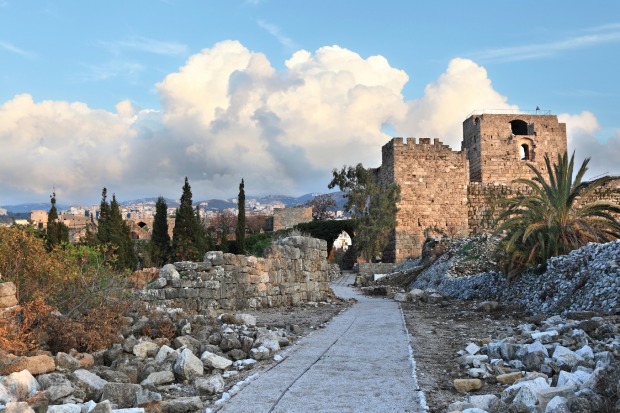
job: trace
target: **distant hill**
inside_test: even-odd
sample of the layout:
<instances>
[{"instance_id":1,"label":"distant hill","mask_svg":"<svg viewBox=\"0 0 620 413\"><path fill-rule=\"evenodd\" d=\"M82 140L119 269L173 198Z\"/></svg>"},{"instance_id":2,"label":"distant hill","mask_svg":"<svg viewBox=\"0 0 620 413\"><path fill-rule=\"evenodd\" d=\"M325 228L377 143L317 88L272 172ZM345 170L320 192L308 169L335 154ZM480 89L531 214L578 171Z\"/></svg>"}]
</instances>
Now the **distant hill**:
<instances>
[{"instance_id":1,"label":"distant hill","mask_svg":"<svg viewBox=\"0 0 620 413\"><path fill-rule=\"evenodd\" d=\"M287 207L292 207L305 204L320 193L310 193L298 197L294 197L283 195L269 195L260 197L256 196L246 196L246 202L254 200L263 205L283 204ZM29 213L33 210L49 210L51 204L47 203L31 203L29 204L7 205L1 207L6 209L10 213L14 214ZM237 207L236 198L229 199L213 199L198 201L194 203L207 202L208 206L204 209L214 211ZM133 204L145 204L150 203L155 204L158 197L149 197L138 199L119 202L121 206L127 206ZM341 211L346 200L342 195L342 192L334 192L332 194L338 206ZM179 205L179 200L165 198L168 208L177 208ZM69 205L57 204L57 207L60 211L69 209Z\"/></svg>"},{"instance_id":2,"label":"distant hill","mask_svg":"<svg viewBox=\"0 0 620 413\"><path fill-rule=\"evenodd\" d=\"M16 214L21 213L29 213L33 210L43 210L48 211L52 205L48 202L46 203L35 203L25 204L11 205L1 206L5 209L10 213ZM70 206L60 204L56 204L58 210L68 209Z\"/></svg>"}]
</instances>

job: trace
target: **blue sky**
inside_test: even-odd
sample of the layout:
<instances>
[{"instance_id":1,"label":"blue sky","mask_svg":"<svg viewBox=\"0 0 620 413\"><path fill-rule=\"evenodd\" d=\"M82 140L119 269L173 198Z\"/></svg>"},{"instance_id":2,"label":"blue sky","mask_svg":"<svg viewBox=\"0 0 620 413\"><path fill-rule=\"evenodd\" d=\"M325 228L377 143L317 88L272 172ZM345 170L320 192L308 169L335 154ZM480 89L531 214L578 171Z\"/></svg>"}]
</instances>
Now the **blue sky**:
<instances>
[{"instance_id":1,"label":"blue sky","mask_svg":"<svg viewBox=\"0 0 620 413\"><path fill-rule=\"evenodd\" d=\"M0 169L0 205L46 200L54 186L62 203L97 203L103 185L123 199L162 195L177 199L185 175L190 179L195 199L235 196L239 180L244 177L248 194L282 193L292 195L327 191L331 168L362 162L367 166L379 166L381 146L393 135L438 138L459 150L461 121L474 109L549 109L567 123L569 146L579 157L592 156L592 175L603 173L620 174L620 82L616 81L620 57L620 3L570 1L470 2L354 1L117 1L99 2L0 0Z\"/></svg>"}]
</instances>

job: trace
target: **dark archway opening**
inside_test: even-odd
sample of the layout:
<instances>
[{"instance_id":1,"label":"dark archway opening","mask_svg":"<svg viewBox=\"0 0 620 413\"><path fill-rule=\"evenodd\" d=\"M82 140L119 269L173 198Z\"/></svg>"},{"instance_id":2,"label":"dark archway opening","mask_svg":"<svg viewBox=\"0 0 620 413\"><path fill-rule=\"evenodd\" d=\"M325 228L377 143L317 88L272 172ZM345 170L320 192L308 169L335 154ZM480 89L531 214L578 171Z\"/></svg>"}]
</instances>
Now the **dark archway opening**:
<instances>
[{"instance_id":1,"label":"dark archway opening","mask_svg":"<svg viewBox=\"0 0 620 413\"><path fill-rule=\"evenodd\" d=\"M521 120L514 120L510 122L511 126L512 133L515 135L528 135L528 125L525 121Z\"/></svg>"}]
</instances>

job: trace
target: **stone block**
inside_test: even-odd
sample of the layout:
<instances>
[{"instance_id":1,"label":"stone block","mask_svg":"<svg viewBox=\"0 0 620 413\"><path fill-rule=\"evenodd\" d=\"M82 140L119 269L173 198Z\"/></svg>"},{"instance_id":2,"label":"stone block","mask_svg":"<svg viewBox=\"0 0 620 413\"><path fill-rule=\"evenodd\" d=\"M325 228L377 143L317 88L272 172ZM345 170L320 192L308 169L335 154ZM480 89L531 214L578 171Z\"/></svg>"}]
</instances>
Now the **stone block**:
<instances>
[{"instance_id":1,"label":"stone block","mask_svg":"<svg viewBox=\"0 0 620 413\"><path fill-rule=\"evenodd\" d=\"M0 283L0 297L13 296L15 296L17 291L16 292L16 287L14 283L12 282L4 282Z\"/></svg>"},{"instance_id":2,"label":"stone block","mask_svg":"<svg viewBox=\"0 0 620 413\"><path fill-rule=\"evenodd\" d=\"M478 390L482 387L482 381L479 379L455 379L453 383L455 388L457 392L462 393Z\"/></svg>"},{"instance_id":3,"label":"stone block","mask_svg":"<svg viewBox=\"0 0 620 413\"><path fill-rule=\"evenodd\" d=\"M0 296L0 308L9 308L17 305L19 303L18 302L17 298L13 295L7 295L5 296Z\"/></svg>"}]
</instances>

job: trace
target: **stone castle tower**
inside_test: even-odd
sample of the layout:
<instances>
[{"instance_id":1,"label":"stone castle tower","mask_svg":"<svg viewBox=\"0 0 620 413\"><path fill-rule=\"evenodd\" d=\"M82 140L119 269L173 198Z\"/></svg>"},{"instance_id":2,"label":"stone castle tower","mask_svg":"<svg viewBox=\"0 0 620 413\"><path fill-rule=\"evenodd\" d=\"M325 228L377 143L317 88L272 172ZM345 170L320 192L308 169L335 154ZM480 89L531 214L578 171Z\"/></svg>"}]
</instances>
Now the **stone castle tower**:
<instances>
[{"instance_id":1,"label":"stone castle tower","mask_svg":"<svg viewBox=\"0 0 620 413\"><path fill-rule=\"evenodd\" d=\"M567 151L566 125L558 122L556 115L494 114L480 114L471 116L463 122L463 133L462 150L466 151L469 164L470 182L509 184L514 180L519 178L528 179L532 176L531 170L527 167L527 163L531 163L541 171L546 171L544 160L544 155L548 153L553 163L556 159L557 154L562 154Z\"/></svg>"},{"instance_id":2,"label":"stone castle tower","mask_svg":"<svg viewBox=\"0 0 620 413\"><path fill-rule=\"evenodd\" d=\"M471 116L463 122L463 137L461 151L455 152L438 140L408 138L408 142L396 137L382 147L382 166L375 171L382 183L399 183L401 190L401 200L396 218L397 222L383 255L384 262L400 262L408 258L419 256L428 230L440 231L452 236L465 236L484 227L481 221L487 216L490 209L489 199L510 188L514 179L521 178L530 179L533 175L526 163L533 163L540 171L545 171L544 155L548 154L553 161L567 150L566 125L558 122L556 115L498 114L485 113Z\"/></svg>"}]
</instances>

